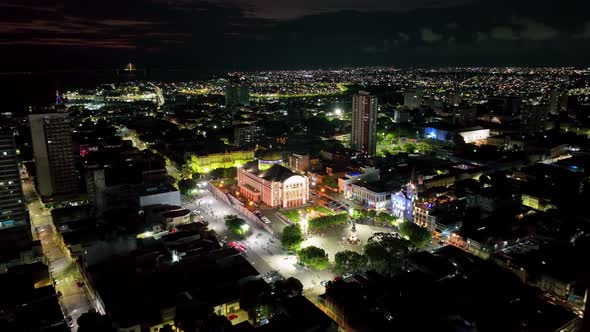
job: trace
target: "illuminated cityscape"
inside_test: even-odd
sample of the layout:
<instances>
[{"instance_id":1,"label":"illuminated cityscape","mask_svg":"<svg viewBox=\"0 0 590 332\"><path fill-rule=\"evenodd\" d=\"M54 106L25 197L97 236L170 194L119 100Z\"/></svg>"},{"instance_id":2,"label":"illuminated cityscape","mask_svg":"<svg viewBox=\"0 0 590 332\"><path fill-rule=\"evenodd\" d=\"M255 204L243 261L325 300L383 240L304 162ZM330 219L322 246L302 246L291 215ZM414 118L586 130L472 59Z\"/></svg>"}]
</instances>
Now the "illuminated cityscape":
<instances>
[{"instance_id":1,"label":"illuminated cityscape","mask_svg":"<svg viewBox=\"0 0 590 332\"><path fill-rule=\"evenodd\" d=\"M198 2L173 0L46 5L30 0L0 4L7 17L0 27L6 49L0 81L7 83L0 125L0 332L284 332L465 331L590 332L589 289L590 222L586 206L590 196L590 27L586 15L589 5L525 0L521 3L475 1L448 3L365 1L248 1Z\"/></svg>"}]
</instances>

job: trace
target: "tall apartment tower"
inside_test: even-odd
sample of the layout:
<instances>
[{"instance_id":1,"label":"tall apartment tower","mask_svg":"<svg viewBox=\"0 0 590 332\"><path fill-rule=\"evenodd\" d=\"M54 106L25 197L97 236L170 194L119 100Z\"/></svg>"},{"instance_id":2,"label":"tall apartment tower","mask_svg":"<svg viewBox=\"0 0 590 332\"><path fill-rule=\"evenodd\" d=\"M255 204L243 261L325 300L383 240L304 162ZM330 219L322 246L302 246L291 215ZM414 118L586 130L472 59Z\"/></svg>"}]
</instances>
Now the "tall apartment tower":
<instances>
[{"instance_id":1,"label":"tall apartment tower","mask_svg":"<svg viewBox=\"0 0 590 332\"><path fill-rule=\"evenodd\" d=\"M241 85L239 86L227 86L225 90L225 102L226 106L231 106L229 107L238 106L250 106L250 91L248 85Z\"/></svg>"},{"instance_id":2,"label":"tall apartment tower","mask_svg":"<svg viewBox=\"0 0 590 332\"><path fill-rule=\"evenodd\" d=\"M21 226L23 227L28 225L28 212L23 194L15 142L14 137L12 133L2 133L0 136L0 232L4 229Z\"/></svg>"},{"instance_id":3,"label":"tall apartment tower","mask_svg":"<svg viewBox=\"0 0 590 332\"><path fill-rule=\"evenodd\" d=\"M420 89L409 89L404 92L404 106L410 109L415 109L420 107L422 103L423 95L423 91Z\"/></svg>"},{"instance_id":4,"label":"tall apartment tower","mask_svg":"<svg viewBox=\"0 0 590 332\"><path fill-rule=\"evenodd\" d=\"M374 156L376 152L377 115L378 111L378 102L377 98L364 91L359 91L359 93L353 96L352 107L352 128L350 144L352 149L363 152L369 156Z\"/></svg>"},{"instance_id":5,"label":"tall apartment tower","mask_svg":"<svg viewBox=\"0 0 590 332\"><path fill-rule=\"evenodd\" d=\"M32 139L36 170L37 184L39 192L42 196L51 196L76 192L78 188L78 180L73 152L72 131L68 115L63 113L49 113L47 114L37 114L29 115L29 121Z\"/></svg>"}]
</instances>

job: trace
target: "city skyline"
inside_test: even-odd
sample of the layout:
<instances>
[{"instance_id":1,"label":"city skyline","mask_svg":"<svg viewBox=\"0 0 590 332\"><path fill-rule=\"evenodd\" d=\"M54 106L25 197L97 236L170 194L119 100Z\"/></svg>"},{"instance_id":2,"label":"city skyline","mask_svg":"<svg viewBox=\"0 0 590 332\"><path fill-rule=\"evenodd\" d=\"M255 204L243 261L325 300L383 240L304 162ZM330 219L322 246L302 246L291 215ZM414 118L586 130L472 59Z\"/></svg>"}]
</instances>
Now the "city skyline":
<instances>
[{"instance_id":1,"label":"city skyline","mask_svg":"<svg viewBox=\"0 0 590 332\"><path fill-rule=\"evenodd\" d=\"M590 3L579 0L105 0L0 0L0 90L4 95L0 120L0 331L23 332L297 332L465 331L590 332L590 274L586 257L590 249L590 56Z\"/></svg>"}]
</instances>

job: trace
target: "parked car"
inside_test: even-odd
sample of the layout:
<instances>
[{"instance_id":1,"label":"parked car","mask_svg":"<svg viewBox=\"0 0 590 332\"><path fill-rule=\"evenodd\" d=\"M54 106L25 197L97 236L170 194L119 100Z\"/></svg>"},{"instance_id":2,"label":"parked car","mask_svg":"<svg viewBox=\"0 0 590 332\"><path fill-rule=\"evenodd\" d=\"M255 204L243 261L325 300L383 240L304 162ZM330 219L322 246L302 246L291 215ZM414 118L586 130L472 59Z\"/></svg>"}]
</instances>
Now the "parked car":
<instances>
[{"instance_id":1,"label":"parked car","mask_svg":"<svg viewBox=\"0 0 590 332\"><path fill-rule=\"evenodd\" d=\"M262 216L261 219L264 223L269 224L271 222L266 216Z\"/></svg>"}]
</instances>

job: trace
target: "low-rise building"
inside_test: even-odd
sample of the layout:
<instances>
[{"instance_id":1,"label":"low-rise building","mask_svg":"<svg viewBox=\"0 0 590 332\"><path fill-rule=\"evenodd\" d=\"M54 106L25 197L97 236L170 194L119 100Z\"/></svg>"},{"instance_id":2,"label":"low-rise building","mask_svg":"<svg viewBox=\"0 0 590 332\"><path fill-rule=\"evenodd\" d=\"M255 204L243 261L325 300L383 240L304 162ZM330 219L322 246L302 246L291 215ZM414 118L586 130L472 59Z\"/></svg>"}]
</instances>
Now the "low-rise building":
<instances>
[{"instance_id":1,"label":"low-rise building","mask_svg":"<svg viewBox=\"0 0 590 332\"><path fill-rule=\"evenodd\" d=\"M143 191L139 196L139 206L142 207L153 205L171 205L180 206L181 204L180 193L177 189L170 185L161 185L157 186L145 187Z\"/></svg>"},{"instance_id":2,"label":"low-rise building","mask_svg":"<svg viewBox=\"0 0 590 332\"><path fill-rule=\"evenodd\" d=\"M536 210L545 212L550 209L554 208L555 206L550 203L552 202L548 199L543 198L528 194L522 194L521 197L522 205L529 207Z\"/></svg>"},{"instance_id":3,"label":"low-rise building","mask_svg":"<svg viewBox=\"0 0 590 332\"><path fill-rule=\"evenodd\" d=\"M355 200L360 202L366 206L370 208L381 209L385 209L389 208L391 201L390 201L392 192L390 190L379 183L375 182L371 183L363 181L358 181L351 184L351 197Z\"/></svg>"},{"instance_id":4,"label":"low-rise building","mask_svg":"<svg viewBox=\"0 0 590 332\"><path fill-rule=\"evenodd\" d=\"M218 168L222 168L239 167L254 159L254 150L238 150L232 151L228 150L228 151L206 154L191 154L187 160L188 168L194 173L207 173Z\"/></svg>"}]
</instances>

